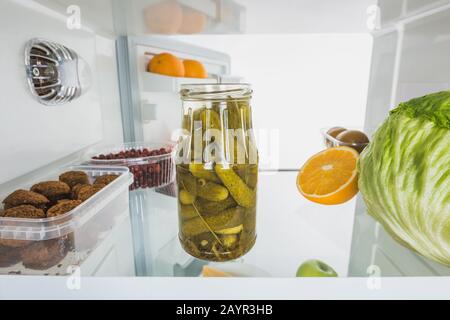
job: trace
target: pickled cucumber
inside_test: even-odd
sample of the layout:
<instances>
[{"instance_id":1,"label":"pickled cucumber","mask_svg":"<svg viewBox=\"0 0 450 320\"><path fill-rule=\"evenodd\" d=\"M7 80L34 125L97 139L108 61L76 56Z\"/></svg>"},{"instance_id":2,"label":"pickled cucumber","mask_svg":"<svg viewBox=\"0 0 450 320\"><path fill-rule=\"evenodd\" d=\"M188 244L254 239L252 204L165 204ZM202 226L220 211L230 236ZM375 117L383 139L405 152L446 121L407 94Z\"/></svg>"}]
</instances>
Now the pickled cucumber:
<instances>
[{"instance_id":1,"label":"pickled cucumber","mask_svg":"<svg viewBox=\"0 0 450 320\"><path fill-rule=\"evenodd\" d=\"M191 115L189 114L185 114L184 116L183 114L182 125L182 129L183 129L189 132L191 131Z\"/></svg>"},{"instance_id":2,"label":"pickled cucumber","mask_svg":"<svg viewBox=\"0 0 450 320\"><path fill-rule=\"evenodd\" d=\"M214 201L222 201L229 197L229 191L224 187L218 184L211 182L209 182L203 179L199 179L197 185L197 194L198 196L207 200Z\"/></svg>"},{"instance_id":3,"label":"pickled cucumber","mask_svg":"<svg viewBox=\"0 0 450 320\"><path fill-rule=\"evenodd\" d=\"M203 134L204 134L202 126L203 122L200 125L198 122L202 121L201 114L205 109L205 107L195 109L192 113L191 134L190 140L191 146L191 161L201 161L202 157L202 151L205 146L203 139Z\"/></svg>"},{"instance_id":4,"label":"pickled cucumber","mask_svg":"<svg viewBox=\"0 0 450 320\"><path fill-rule=\"evenodd\" d=\"M227 101L228 121L228 129L236 129L243 128L247 130L253 128L251 114L251 108L248 102L249 101L237 100L234 99L230 97Z\"/></svg>"},{"instance_id":5,"label":"pickled cucumber","mask_svg":"<svg viewBox=\"0 0 450 320\"><path fill-rule=\"evenodd\" d=\"M223 235L233 235L238 234L243 230L243 226L242 224L236 227L229 228L217 231L216 230L216 234Z\"/></svg>"},{"instance_id":6,"label":"pickled cucumber","mask_svg":"<svg viewBox=\"0 0 450 320\"><path fill-rule=\"evenodd\" d=\"M241 234L241 241L245 242L246 243L250 243L254 241L256 237L256 208L249 208L251 209L246 209L244 219L244 228Z\"/></svg>"},{"instance_id":7,"label":"pickled cucumber","mask_svg":"<svg viewBox=\"0 0 450 320\"><path fill-rule=\"evenodd\" d=\"M258 167L257 165L237 164L233 165L233 169L239 176L251 189L255 189L257 185L258 177Z\"/></svg>"},{"instance_id":8,"label":"pickled cucumber","mask_svg":"<svg viewBox=\"0 0 450 320\"><path fill-rule=\"evenodd\" d=\"M233 198L230 195L228 198L220 202L210 201L201 198L197 198L194 204L196 206L190 205L180 205L179 209L181 218L185 220L191 219L199 216L200 213L203 216L213 215L222 212L227 209L234 207L237 205Z\"/></svg>"},{"instance_id":9,"label":"pickled cucumber","mask_svg":"<svg viewBox=\"0 0 450 320\"><path fill-rule=\"evenodd\" d=\"M232 134L230 131L228 139L229 143L226 147L227 157L227 161L233 164L245 164L249 162L248 152L248 148L246 142L245 132L239 129L239 131L236 131Z\"/></svg>"},{"instance_id":10,"label":"pickled cucumber","mask_svg":"<svg viewBox=\"0 0 450 320\"><path fill-rule=\"evenodd\" d=\"M203 164L196 164L193 163L189 164L189 170L193 176L199 178L218 183L222 182L221 181L217 176L213 170L209 170L205 169Z\"/></svg>"},{"instance_id":11,"label":"pickled cucumber","mask_svg":"<svg viewBox=\"0 0 450 320\"><path fill-rule=\"evenodd\" d=\"M241 206L246 208L250 208L255 207L256 203L256 193L236 174L234 170L230 168L226 168L220 164L216 164L215 169L216 173L228 190L236 202Z\"/></svg>"},{"instance_id":12,"label":"pickled cucumber","mask_svg":"<svg viewBox=\"0 0 450 320\"><path fill-rule=\"evenodd\" d=\"M232 207L236 206L237 204L233 197L229 196L228 198L224 200L219 202L215 201L210 201L200 198L198 198L195 202L195 204L201 214L208 215L216 214L225 210Z\"/></svg>"},{"instance_id":13,"label":"pickled cucumber","mask_svg":"<svg viewBox=\"0 0 450 320\"><path fill-rule=\"evenodd\" d=\"M181 224L181 228L182 234L186 237L191 237L207 232L214 232L225 229L230 228L236 227L242 224L242 218L245 210L241 207L235 207L225 210L219 214L203 217L204 218L198 217L186 221Z\"/></svg>"},{"instance_id":14,"label":"pickled cucumber","mask_svg":"<svg viewBox=\"0 0 450 320\"><path fill-rule=\"evenodd\" d=\"M238 105L242 112L244 119L245 128L246 130L251 129L253 128L251 114L251 108L247 101L239 101Z\"/></svg>"},{"instance_id":15,"label":"pickled cucumber","mask_svg":"<svg viewBox=\"0 0 450 320\"><path fill-rule=\"evenodd\" d=\"M181 204L185 205L189 205L194 203L196 198L196 197L185 190L181 190L179 194L179 197Z\"/></svg>"},{"instance_id":16,"label":"pickled cucumber","mask_svg":"<svg viewBox=\"0 0 450 320\"><path fill-rule=\"evenodd\" d=\"M197 212L194 207L195 206L189 205L180 205L179 207L179 211L181 219L183 220L187 220L198 217L199 216Z\"/></svg>"},{"instance_id":17,"label":"pickled cucumber","mask_svg":"<svg viewBox=\"0 0 450 320\"><path fill-rule=\"evenodd\" d=\"M238 236L235 234L228 234L224 236L223 236L221 240L224 247L229 250L236 245L238 240Z\"/></svg>"},{"instance_id":18,"label":"pickled cucumber","mask_svg":"<svg viewBox=\"0 0 450 320\"><path fill-rule=\"evenodd\" d=\"M220 118L216 111L207 109L201 111L200 116L200 118L201 122L202 120L203 130L210 129L220 129L221 127L221 123Z\"/></svg>"},{"instance_id":19,"label":"pickled cucumber","mask_svg":"<svg viewBox=\"0 0 450 320\"><path fill-rule=\"evenodd\" d=\"M227 107L226 111L227 117L228 129L242 129L243 125L241 115L241 109L240 109L237 101L232 99L233 98L229 98L227 103Z\"/></svg>"},{"instance_id":20,"label":"pickled cucumber","mask_svg":"<svg viewBox=\"0 0 450 320\"><path fill-rule=\"evenodd\" d=\"M226 188L221 185L208 181L204 179L198 179L193 176L189 173L186 173L179 171L178 176L180 183L186 191L188 191L191 195L196 196L212 201L221 201L225 200L228 196L229 192Z\"/></svg>"},{"instance_id":21,"label":"pickled cucumber","mask_svg":"<svg viewBox=\"0 0 450 320\"><path fill-rule=\"evenodd\" d=\"M192 112L192 116L194 121L200 121L202 120L201 115L204 110L206 110L206 108L204 107L200 107L202 108L197 108Z\"/></svg>"}]
</instances>

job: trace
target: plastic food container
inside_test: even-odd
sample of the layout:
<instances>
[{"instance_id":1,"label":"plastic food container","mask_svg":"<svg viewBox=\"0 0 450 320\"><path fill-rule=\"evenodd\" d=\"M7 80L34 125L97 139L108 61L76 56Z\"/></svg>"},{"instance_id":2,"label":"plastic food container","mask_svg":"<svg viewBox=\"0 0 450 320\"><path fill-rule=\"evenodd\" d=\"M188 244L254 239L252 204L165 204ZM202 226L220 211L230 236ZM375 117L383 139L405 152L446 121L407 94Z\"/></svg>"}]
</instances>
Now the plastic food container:
<instances>
[{"instance_id":1,"label":"plastic food container","mask_svg":"<svg viewBox=\"0 0 450 320\"><path fill-rule=\"evenodd\" d=\"M321 132L324 138L324 143L327 148L335 147L340 146L346 146L351 147L358 151L360 154L369 143L349 143L343 142L335 138L329 134L328 135L328 131L333 127L328 127L326 128L321 129ZM344 127L348 130L357 130L362 132L364 131L360 128L350 127Z\"/></svg>"},{"instance_id":2,"label":"plastic food container","mask_svg":"<svg viewBox=\"0 0 450 320\"><path fill-rule=\"evenodd\" d=\"M91 183L96 177L108 174L115 174L119 177L74 209L66 214L51 218L37 219L10 218L0 217L0 274L43 275L69 275L74 266L79 266L110 232L113 227L128 214L129 191L128 187L132 182L132 176L127 168L117 167L71 166L53 172L38 179L34 178L15 189L28 189L35 183L42 181L58 180L59 174L68 171L82 171L87 174ZM14 190L0 190L0 199L2 200Z\"/></svg>"},{"instance_id":3,"label":"plastic food container","mask_svg":"<svg viewBox=\"0 0 450 320\"><path fill-rule=\"evenodd\" d=\"M134 176L134 180L129 190L133 190L166 186L173 182L175 177L174 157L175 151L175 144L171 143L126 143L119 145L106 147L89 154L89 164L93 165L110 166L126 166Z\"/></svg>"}]
</instances>

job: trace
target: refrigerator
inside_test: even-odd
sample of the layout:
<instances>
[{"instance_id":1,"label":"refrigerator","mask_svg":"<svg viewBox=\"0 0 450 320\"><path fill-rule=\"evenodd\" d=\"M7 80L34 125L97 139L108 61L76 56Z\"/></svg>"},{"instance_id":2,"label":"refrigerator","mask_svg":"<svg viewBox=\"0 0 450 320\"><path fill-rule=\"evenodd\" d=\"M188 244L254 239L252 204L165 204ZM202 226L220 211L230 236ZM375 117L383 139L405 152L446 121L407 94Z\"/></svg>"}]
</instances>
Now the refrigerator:
<instances>
[{"instance_id":1,"label":"refrigerator","mask_svg":"<svg viewBox=\"0 0 450 320\"><path fill-rule=\"evenodd\" d=\"M181 0L169 2L184 10L193 10L203 16L201 29L181 34L169 29L174 23L171 19L163 31L153 24L152 10L163 1L141 0L126 1L112 0L5 0L0 3L1 67L5 76L2 81L2 115L0 119L0 195L5 196L10 192L62 167L88 164L86 155L95 153L104 146L140 142L150 143L177 142L173 133L181 125L182 109L179 93L182 84L201 83L218 84L256 82L254 105L255 123L263 128L257 135L261 158L257 219L257 243L250 252L232 263L211 265L232 272L240 270L243 277L294 278L300 262L313 258L327 261L341 277L450 277L450 268L425 258L400 245L370 216L360 195L345 204L330 207L317 205L302 198L296 187L298 171L307 155L324 148L320 129L327 126L348 125L360 128L371 137L393 108L401 102L433 92L450 90L450 0L351 1L336 9L342 20L322 8L335 8L331 0L308 8L309 1L301 1L289 10L289 1L283 1L284 8L271 26L268 19L278 8L267 0L259 6L255 1L211 0L197 1ZM120 215L101 240L78 265L83 275L99 277L198 277L207 262L192 257L182 250L178 237L177 199L174 184L158 188L130 190L126 202L121 202ZM167 51L180 58L201 61L208 73L208 79L172 77L148 72L147 65L153 56ZM34 86L41 72L50 69L46 64L56 57L35 58L41 47L54 49L73 63L55 65L56 88L65 83L74 89L52 94ZM301 70L295 70L296 63L286 72L294 81L287 83L271 68L283 54L276 50L287 43L287 59L306 57ZM21 275L12 269L1 277L24 282ZM294 80L295 73L314 72L314 78ZM311 50L320 39L328 41L322 52ZM352 52L352 40L366 44L361 51ZM333 23L338 23L336 32L357 34L346 38L333 34ZM244 51L252 52L252 61L241 62ZM345 15L357 10L358 19L347 21ZM257 62L263 63L259 72L247 73ZM295 9L305 22L289 23L295 20ZM343 94L336 89L346 86L351 94ZM366 69L346 70L352 63ZM322 92L319 84L323 82L330 91ZM296 38L295 34L304 32L308 36ZM327 59L331 53L342 60ZM264 88L262 79L272 86ZM317 34L325 34L318 40L313 37ZM334 61L346 61L340 67ZM53 268L49 275L59 275ZM251 51L256 42L259 50ZM351 117L344 114L349 110L353 112ZM311 131L309 125L319 126ZM315 100L318 104L305 105ZM356 74L363 80L352 78Z\"/></svg>"}]
</instances>

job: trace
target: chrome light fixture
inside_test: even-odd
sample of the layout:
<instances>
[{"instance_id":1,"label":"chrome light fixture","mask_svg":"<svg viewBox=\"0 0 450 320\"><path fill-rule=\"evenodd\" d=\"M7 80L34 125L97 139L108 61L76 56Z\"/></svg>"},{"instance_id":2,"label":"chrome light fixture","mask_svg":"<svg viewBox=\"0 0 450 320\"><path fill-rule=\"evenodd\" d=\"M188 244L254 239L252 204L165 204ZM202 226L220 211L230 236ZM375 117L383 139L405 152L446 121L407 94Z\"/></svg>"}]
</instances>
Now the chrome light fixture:
<instances>
[{"instance_id":1,"label":"chrome light fixture","mask_svg":"<svg viewBox=\"0 0 450 320\"><path fill-rule=\"evenodd\" d=\"M77 98L88 89L91 77L90 69L86 62L75 52L71 49L59 44L41 39L32 39L27 44L25 50L25 60L28 83L34 97L42 104L49 106L61 105L72 101Z\"/></svg>"}]
</instances>

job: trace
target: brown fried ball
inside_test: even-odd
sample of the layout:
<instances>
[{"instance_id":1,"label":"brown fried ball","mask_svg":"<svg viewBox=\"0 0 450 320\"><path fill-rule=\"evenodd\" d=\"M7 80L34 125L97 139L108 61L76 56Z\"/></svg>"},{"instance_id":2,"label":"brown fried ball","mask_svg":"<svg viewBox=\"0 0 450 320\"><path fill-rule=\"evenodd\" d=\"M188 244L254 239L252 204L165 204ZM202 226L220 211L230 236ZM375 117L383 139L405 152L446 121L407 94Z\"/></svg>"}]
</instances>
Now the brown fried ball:
<instances>
[{"instance_id":1,"label":"brown fried ball","mask_svg":"<svg viewBox=\"0 0 450 320\"><path fill-rule=\"evenodd\" d=\"M61 199L63 200L58 200L57 204L58 204L66 202L72 201L72 199Z\"/></svg>"},{"instance_id":2,"label":"brown fried ball","mask_svg":"<svg viewBox=\"0 0 450 320\"><path fill-rule=\"evenodd\" d=\"M59 176L59 180L62 182L66 183L71 188L79 184L89 184L89 180L88 176L85 172L81 171L71 171L63 173Z\"/></svg>"},{"instance_id":3,"label":"brown fried ball","mask_svg":"<svg viewBox=\"0 0 450 320\"><path fill-rule=\"evenodd\" d=\"M10 218L23 218L38 219L45 218L46 216L44 211L33 206L29 205L22 205L20 206L15 207L5 210L3 213L3 217Z\"/></svg>"},{"instance_id":4,"label":"brown fried ball","mask_svg":"<svg viewBox=\"0 0 450 320\"><path fill-rule=\"evenodd\" d=\"M30 205L35 207L39 209L45 210L50 201L43 195L32 191L22 190L16 190L8 196L3 200L4 205L4 209L8 209L22 205Z\"/></svg>"},{"instance_id":5,"label":"brown fried ball","mask_svg":"<svg viewBox=\"0 0 450 320\"><path fill-rule=\"evenodd\" d=\"M47 211L47 217L53 217L65 214L65 213L69 212L78 206L83 202L79 200L61 200Z\"/></svg>"},{"instance_id":6,"label":"brown fried ball","mask_svg":"<svg viewBox=\"0 0 450 320\"><path fill-rule=\"evenodd\" d=\"M8 209L3 212L3 217L10 218L25 218L38 219L46 217L45 213L42 209L38 209L30 205L24 205ZM7 247L16 248L21 248L28 245L32 242L25 240L5 239L0 239L0 245Z\"/></svg>"},{"instance_id":7,"label":"brown fried ball","mask_svg":"<svg viewBox=\"0 0 450 320\"><path fill-rule=\"evenodd\" d=\"M0 245L0 267L3 268L9 267L14 265L21 261L20 249L14 248L3 246Z\"/></svg>"},{"instance_id":8,"label":"brown fried ball","mask_svg":"<svg viewBox=\"0 0 450 320\"><path fill-rule=\"evenodd\" d=\"M68 236L58 238L49 240L37 241L33 242L32 244L21 250L21 256L23 265L27 268L37 270L44 270L52 267L58 264L67 254L70 249L70 240Z\"/></svg>"},{"instance_id":9,"label":"brown fried ball","mask_svg":"<svg viewBox=\"0 0 450 320\"><path fill-rule=\"evenodd\" d=\"M6 239L0 239L0 245L5 247L14 248L21 248L25 247L31 243L33 241L25 240Z\"/></svg>"},{"instance_id":10,"label":"brown fried ball","mask_svg":"<svg viewBox=\"0 0 450 320\"><path fill-rule=\"evenodd\" d=\"M71 189L66 183L59 181L47 181L36 184L32 186L31 191L36 192L45 196L50 200L51 204L56 204L58 200L64 199L66 198L70 198Z\"/></svg>"},{"instance_id":11,"label":"brown fried ball","mask_svg":"<svg viewBox=\"0 0 450 320\"><path fill-rule=\"evenodd\" d=\"M108 174L106 175L100 176L95 179L94 184L95 185L102 185L103 187L107 185L119 177L118 175L112 174Z\"/></svg>"},{"instance_id":12,"label":"brown fried ball","mask_svg":"<svg viewBox=\"0 0 450 320\"><path fill-rule=\"evenodd\" d=\"M101 190L102 188L101 186L93 185L85 185L81 187L80 187L77 193L77 200L85 201Z\"/></svg>"},{"instance_id":13,"label":"brown fried ball","mask_svg":"<svg viewBox=\"0 0 450 320\"><path fill-rule=\"evenodd\" d=\"M77 200L78 199L78 195L80 191L83 187L90 186L92 186L89 184L76 184L72 189L71 193L71 197L73 200Z\"/></svg>"}]
</instances>

